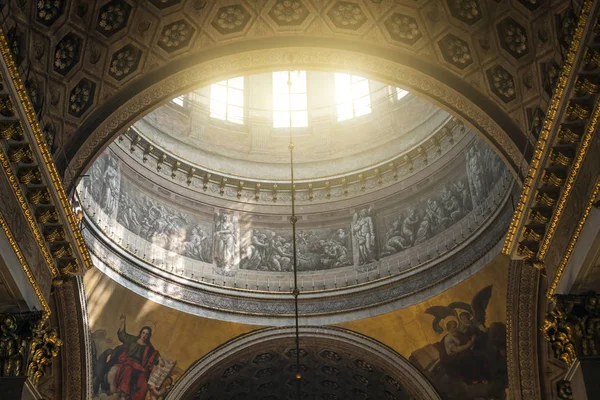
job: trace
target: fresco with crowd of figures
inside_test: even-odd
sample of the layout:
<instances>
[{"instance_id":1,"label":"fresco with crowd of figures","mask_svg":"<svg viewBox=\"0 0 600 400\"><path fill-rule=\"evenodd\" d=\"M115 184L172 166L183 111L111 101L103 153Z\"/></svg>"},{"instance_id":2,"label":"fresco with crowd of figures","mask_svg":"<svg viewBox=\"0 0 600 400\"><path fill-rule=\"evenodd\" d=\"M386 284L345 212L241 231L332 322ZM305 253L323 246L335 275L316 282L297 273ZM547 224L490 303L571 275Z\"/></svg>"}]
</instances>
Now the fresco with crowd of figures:
<instances>
[{"instance_id":1,"label":"fresco with crowd of figures","mask_svg":"<svg viewBox=\"0 0 600 400\"><path fill-rule=\"evenodd\" d=\"M351 235L347 228L332 228L297 230L297 263L299 271L306 271L321 270L349 266L353 264ZM291 231L286 229L249 229L245 234L242 242L243 256L240 262L240 268L257 271L292 271L293 252Z\"/></svg>"},{"instance_id":2,"label":"fresco with crowd of figures","mask_svg":"<svg viewBox=\"0 0 600 400\"><path fill-rule=\"evenodd\" d=\"M202 215L186 210L175 208L149 194L130 178L122 175L117 158L107 151L92 166L88 179L83 180L83 196L89 196L105 214L130 232L163 249L199 261L212 264L224 271L246 270L259 271L290 271L292 253L291 232L289 225L269 226L257 222L245 223L241 229L239 220L250 215L243 212L224 212L216 210L210 215ZM379 210L370 206L358 207L352 216L345 221L332 222L330 226L320 226L309 229L298 228L298 263L300 271L314 271L368 264L424 243L459 221L485 201L493 188L507 171L499 157L479 139L473 141L464 155L464 170L454 174L441 185L420 195L419 199L400 200Z\"/></svg>"}]
</instances>

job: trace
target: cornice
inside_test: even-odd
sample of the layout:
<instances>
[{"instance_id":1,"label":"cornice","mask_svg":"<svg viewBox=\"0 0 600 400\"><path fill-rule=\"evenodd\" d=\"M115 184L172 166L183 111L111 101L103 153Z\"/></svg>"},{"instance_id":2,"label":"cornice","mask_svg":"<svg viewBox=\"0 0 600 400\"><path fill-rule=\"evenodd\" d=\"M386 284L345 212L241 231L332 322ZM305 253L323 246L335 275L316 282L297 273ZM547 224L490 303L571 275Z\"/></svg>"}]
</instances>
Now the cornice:
<instances>
[{"instance_id":1,"label":"cornice","mask_svg":"<svg viewBox=\"0 0 600 400\"><path fill-rule=\"evenodd\" d=\"M0 29L0 52L3 58L0 64L4 87L0 94L2 113L0 131L1 148L0 155L0 162L8 177L13 191L28 222L29 226L42 253L48 268L55 278L84 272L93 266L70 203L67 197L42 133L32 106L11 54L4 34Z\"/></svg>"},{"instance_id":2,"label":"cornice","mask_svg":"<svg viewBox=\"0 0 600 400\"><path fill-rule=\"evenodd\" d=\"M525 259L537 265L543 263L549 245L556 231L557 225L588 149L600 116L599 87L591 83L588 78L597 74L600 66L600 55L588 43L598 22L595 16L596 4L587 0L583 5L573 39L554 93L526 179L509 228L503 249L504 254L516 253L516 257Z\"/></svg>"},{"instance_id":3,"label":"cornice","mask_svg":"<svg viewBox=\"0 0 600 400\"><path fill-rule=\"evenodd\" d=\"M49 316L51 312L49 305L40 288L35 277L16 240L15 239L9 226L0 212L0 224L19 262L25 273L28 280L32 286L33 290L41 305L46 316Z\"/></svg>"},{"instance_id":4,"label":"cornice","mask_svg":"<svg viewBox=\"0 0 600 400\"><path fill-rule=\"evenodd\" d=\"M563 273L572 253L591 210L600 192L600 176L596 181L594 188L583 210L581 217L577 223L575 230L572 235L562 258L559 264L553 280L550 284L547 294L548 299L551 299L555 293Z\"/></svg>"},{"instance_id":5,"label":"cornice","mask_svg":"<svg viewBox=\"0 0 600 400\"><path fill-rule=\"evenodd\" d=\"M309 202L325 202L339 200L338 192L342 193L342 198L365 194L393 184L437 161L452 149L465 135L469 130L456 119L450 119L443 127L425 139L388 161L357 171L351 171L345 174L332 177L325 176L296 182L295 187L297 200ZM181 185L182 181L181 176L185 176L185 183L189 186L196 187L198 181L204 192L215 192L222 196L235 198L239 201L246 201L276 203L288 203L291 198L291 188L288 181L258 180L216 172L190 162L162 148L133 127L119 137L117 144L124 152L135 153L139 162L141 153L141 163L150 170L148 163L150 158L158 173L166 179L170 176L171 180Z\"/></svg>"},{"instance_id":6,"label":"cornice","mask_svg":"<svg viewBox=\"0 0 600 400\"><path fill-rule=\"evenodd\" d=\"M512 251L513 245L518 238L518 233L519 227L527 216L526 208L532 201L537 182L534 181L543 162L542 157L547 154L548 148L551 144L550 137L551 132L555 133L555 123L558 119L559 108L564 107L563 96L567 87L567 83L572 79L573 67L575 63L580 59L575 57L580 51L581 43L588 21L593 2L588 0L583 5L575 29L569 50L566 55L550 104L546 113L546 117L535 148L523 186L512 220L510 224L502 252L509 255Z\"/></svg>"}]
</instances>

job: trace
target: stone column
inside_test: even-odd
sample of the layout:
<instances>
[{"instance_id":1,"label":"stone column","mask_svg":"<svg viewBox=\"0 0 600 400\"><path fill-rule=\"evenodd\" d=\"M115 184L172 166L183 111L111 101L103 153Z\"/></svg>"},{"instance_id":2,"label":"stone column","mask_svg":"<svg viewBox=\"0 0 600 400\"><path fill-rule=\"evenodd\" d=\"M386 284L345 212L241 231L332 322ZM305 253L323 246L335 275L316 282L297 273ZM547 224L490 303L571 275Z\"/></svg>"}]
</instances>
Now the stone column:
<instances>
[{"instance_id":1,"label":"stone column","mask_svg":"<svg viewBox=\"0 0 600 400\"><path fill-rule=\"evenodd\" d=\"M57 355L62 342L57 336L56 330L49 327L47 317L40 312L26 312L28 313L0 314L0 396L4 399L22 399L27 378L32 385L36 386L45 373L46 367L50 365L53 357Z\"/></svg>"},{"instance_id":2,"label":"stone column","mask_svg":"<svg viewBox=\"0 0 600 400\"><path fill-rule=\"evenodd\" d=\"M554 295L553 300L553 306L550 312L546 315L542 329L545 339L549 341L555 357L567 365L569 369L565 377L569 384L562 383L563 387L568 387L573 399L579 400L594 399L600 399L600 296L593 292L580 295Z\"/></svg>"}]
</instances>

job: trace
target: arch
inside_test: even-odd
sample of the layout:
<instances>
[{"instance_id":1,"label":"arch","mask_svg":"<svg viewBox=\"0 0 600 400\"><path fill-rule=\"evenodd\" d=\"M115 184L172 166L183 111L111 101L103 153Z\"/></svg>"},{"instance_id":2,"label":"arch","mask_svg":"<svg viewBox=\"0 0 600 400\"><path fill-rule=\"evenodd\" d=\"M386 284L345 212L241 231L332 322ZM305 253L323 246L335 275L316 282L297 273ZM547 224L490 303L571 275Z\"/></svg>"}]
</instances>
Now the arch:
<instances>
[{"instance_id":1,"label":"arch","mask_svg":"<svg viewBox=\"0 0 600 400\"><path fill-rule=\"evenodd\" d=\"M371 365L383 368L387 375L393 377L410 396L410 398L431 400L440 399L440 396L423 374L414 367L409 361L389 347L373 339L350 330L334 327L320 327L304 326L299 329L301 353L306 343L317 343L324 351L329 345L352 354ZM202 379L211 373L214 368L235 361L240 354L255 350L263 353L267 352L279 343L284 342L294 343L295 337L295 328L291 327L261 329L241 336L226 343L204 356L188 369L167 396L167 400L184 399L190 399L203 383Z\"/></svg>"},{"instance_id":2,"label":"arch","mask_svg":"<svg viewBox=\"0 0 600 400\"><path fill-rule=\"evenodd\" d=\"M66 164L58 167L65 169L64 180L67 190L71 189L78 176L83 173L98 154L119 134L144 115L173 98L196 88L224 78L285 68L297 68L351 71L359 71L366 76L388 84L405 87L451 113L484 137L503 159L515 175L526 169L528 154L522 155L523 149L528 148L526 138L517 124L497 104L467 83L445 69L400 52L392 52L348 40L289 37L283 38L274 37L226 45L178 59L148 74L142 79L133 82L114 95L111 100L95 109L78 129L66 152Z\"/></svg>"}]
</instances>

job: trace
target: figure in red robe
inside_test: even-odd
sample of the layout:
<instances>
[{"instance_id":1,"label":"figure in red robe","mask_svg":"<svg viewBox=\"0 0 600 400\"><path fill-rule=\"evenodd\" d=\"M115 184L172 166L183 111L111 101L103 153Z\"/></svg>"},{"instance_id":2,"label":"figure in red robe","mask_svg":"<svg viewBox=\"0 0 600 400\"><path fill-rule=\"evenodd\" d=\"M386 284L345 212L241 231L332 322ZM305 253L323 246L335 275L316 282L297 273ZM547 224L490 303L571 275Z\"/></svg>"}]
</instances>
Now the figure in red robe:
<instances>
[{"instance_id":1,"label":"figure in red robe","mask_svg":"<svg viewBox=\"0 0 600 400\"><path fill-rule=\"evenodd\" d=\"M137 336L127 333L125 328L126 316L120 315L121 325L117 333L118 338L123 344L124 349L120 354L116 365L118 369L115 379L115 384L116 390L121 399L130 400L144 400L148 391L148 380L153 367L160 362L160 355L154 348L150 341L152 334L152 328L148 326L143 326Z\"/></svg>"}]
</instances>

